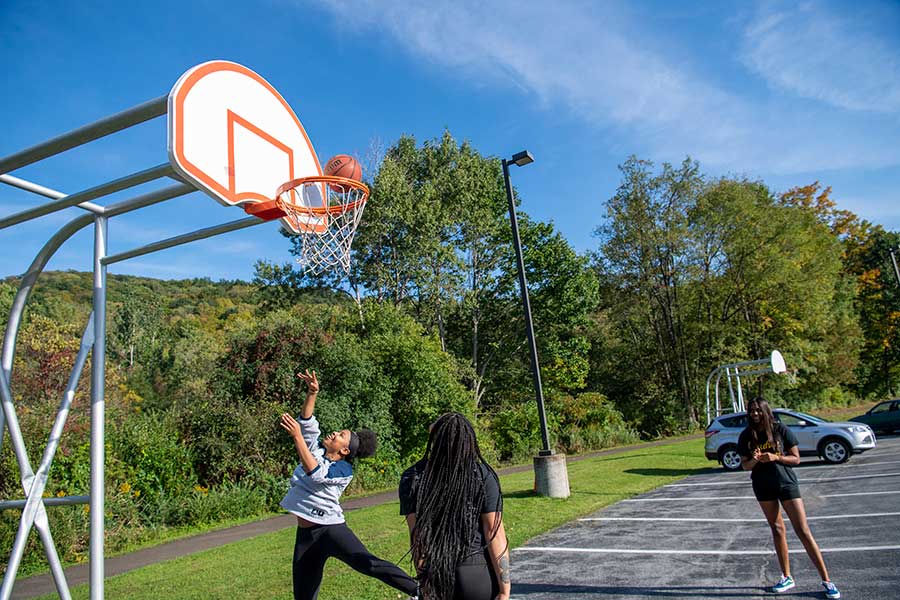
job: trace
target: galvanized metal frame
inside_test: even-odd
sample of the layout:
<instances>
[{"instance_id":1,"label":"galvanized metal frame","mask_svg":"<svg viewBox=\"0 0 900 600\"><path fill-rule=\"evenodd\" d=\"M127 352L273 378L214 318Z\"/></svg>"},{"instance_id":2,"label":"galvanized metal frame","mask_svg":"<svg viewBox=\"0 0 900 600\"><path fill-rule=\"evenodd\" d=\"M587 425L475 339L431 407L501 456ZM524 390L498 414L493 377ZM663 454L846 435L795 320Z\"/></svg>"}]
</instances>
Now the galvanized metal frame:
<instances>
[{"instance_id":1,"label":"galvanized metal frame","mask_svg":"<svg viewBox=\"0 0 900 600\"><path fill-rule=\"evenodd\" d=\"M725 375L731 408L731 412L737 412L745 410L745 404L741 381L741 377L756 376L774 373L772 366L772 357L757 360L725 364L721 365L712 370L706 381L706 423L710 423L712 418L721 415L724 411L721 405L719 388L722 376ZM714 395L710 393L712 381L715 376ZM714 398L715 415L712 414L712 398ZM740 370L749 367L758 367L742 371ZM757 368L763 365L769 365L762 368Z\"/></svg>"},{"instance_id":2,"label":"galvanized metal frame","mask_svg":"<svg viewBox=\"0 0 900 600\"><path fill-rule=\"evenodd\" d=\"M153 100L0 159L0 182L53 200L0 219L0 230L74 206L89 213L75 218L56 232L40 250L23 276L10 310L0 360L0 450L7 429L20 472L25 500L0 500L0 510L20 509L22 515L0 591L0 600L10 599L31 527L38 531L60 597L68 600L71 596L50 530L46 507L90 503L90 598L94 600L104 597L105 411L106 274L108 265L175 246L264 223L260 218L249 217L162 240L114 255L107 255L109 219L199 190L181 179L168 162L71 194L66 194L14 176L10 172L167 113L168 95ZM84 330L78 352L38 469L32 469L16 413L10 384L17 336L26 304L37 279L50 259L66 240L88 225L94 225L93 262L93 309ZM58 498L42 498L51 466L70 409L75 399L75 391L89 353L92 357L91 398L91 468L90 495ZM162 178L175 179L177 184L104 206L91 201Z\"/></svg>"}]
</instances>

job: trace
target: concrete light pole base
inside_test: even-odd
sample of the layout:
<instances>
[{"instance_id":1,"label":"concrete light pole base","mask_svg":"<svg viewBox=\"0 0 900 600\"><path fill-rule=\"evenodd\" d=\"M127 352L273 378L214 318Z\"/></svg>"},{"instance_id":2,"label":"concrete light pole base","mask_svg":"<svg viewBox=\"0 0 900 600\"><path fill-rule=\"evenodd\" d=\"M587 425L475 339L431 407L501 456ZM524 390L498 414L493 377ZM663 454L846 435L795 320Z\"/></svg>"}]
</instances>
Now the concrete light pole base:
<instances>
[{"instance_id":1,"label":"concrete light pole base","mask_svg":"<svg viewBox=\"0 0 900 600\"><path fill-rule=\"evenodd\" d=\"M566 462L566 456L562 454L554 454L547 456L535 456L533 460L535 476L535 490L538 495L556 498L568 498L570 493Z\"/></svg>"}]
</instances>

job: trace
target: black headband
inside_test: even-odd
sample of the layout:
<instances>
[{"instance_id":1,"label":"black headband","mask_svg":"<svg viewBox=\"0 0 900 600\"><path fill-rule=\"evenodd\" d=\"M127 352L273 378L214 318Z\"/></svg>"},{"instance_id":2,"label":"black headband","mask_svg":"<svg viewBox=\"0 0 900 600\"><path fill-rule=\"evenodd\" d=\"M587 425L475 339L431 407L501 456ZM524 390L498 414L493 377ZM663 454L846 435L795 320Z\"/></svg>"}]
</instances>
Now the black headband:
<instances>
[{"instance_id":1,"label":"black headband","mask_svg":"<svg viewBox=\"0 0 900 600\"><path fill-rule=\"evenodd\" d=\"M352 458L355 456L359 446L359 437L355 432L351 432L350 439L349 448L349 452L348 457Z\"/></svg>"}]
</instances>

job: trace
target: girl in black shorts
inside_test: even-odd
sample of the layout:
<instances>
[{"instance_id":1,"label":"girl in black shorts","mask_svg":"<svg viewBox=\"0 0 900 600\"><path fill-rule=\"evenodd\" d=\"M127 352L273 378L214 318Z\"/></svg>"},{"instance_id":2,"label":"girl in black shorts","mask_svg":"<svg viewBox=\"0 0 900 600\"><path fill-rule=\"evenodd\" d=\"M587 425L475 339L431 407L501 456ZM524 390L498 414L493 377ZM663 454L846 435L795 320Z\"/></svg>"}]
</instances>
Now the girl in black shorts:
<instances>
[{"instance_id":1,"label":"girl in black shorts","mask_svg":"<svg viewBox=\"0 0 900 600\"><path fill-rule=\"evenodd\" d=\"M800 463L797 438L789 429L776 420L767 402L762 397L756 397L748 403L748 426L739 436L738 446L743 468L752 471L751 475L753 491L772 530L775 548L782 572L782 579L771 588L774 593L782 593L793 588L796 584L791 576L785 526L779 504L783 507L789 518L808 555L821 576L826 598L838 600L841 596L836 586L831 582L819 548L809 529L796 475L791 467Z\"/></svg>"},{"instance_id":2,"label":"girl in black shorts","mask_svg":"<svg viewBox=\"0 0 900 600\"><path fill-rule=\"evenodd\" d=\"M401 514L406 516L410 532L412 558L418 572L422 598L430 600L510 600L510 573L507 540L502 521L502 497L497 475L481 456L474 430L470 422L460 413L446 413L432 425L424 458L402 474L399 491Z\"/></svg>"}]
</instances>

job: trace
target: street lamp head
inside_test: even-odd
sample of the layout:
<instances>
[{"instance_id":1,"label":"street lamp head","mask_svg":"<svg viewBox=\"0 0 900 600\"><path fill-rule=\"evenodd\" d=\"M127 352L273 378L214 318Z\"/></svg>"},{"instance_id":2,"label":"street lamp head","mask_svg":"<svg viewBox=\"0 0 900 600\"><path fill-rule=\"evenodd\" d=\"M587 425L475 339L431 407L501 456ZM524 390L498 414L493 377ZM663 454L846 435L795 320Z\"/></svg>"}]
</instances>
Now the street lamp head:
<instances>
[{"instance_id":1,"label":"street lamp head","mask_svg":"<svg viewBox=\"0 0 900 600\"><path fill-rule=\"evenodd\" d=\"M524 150L513 155L510 162L517 165L521 167L534 162L534 158L530 152L526 150Z\"/></svg>"}]
</instances>

